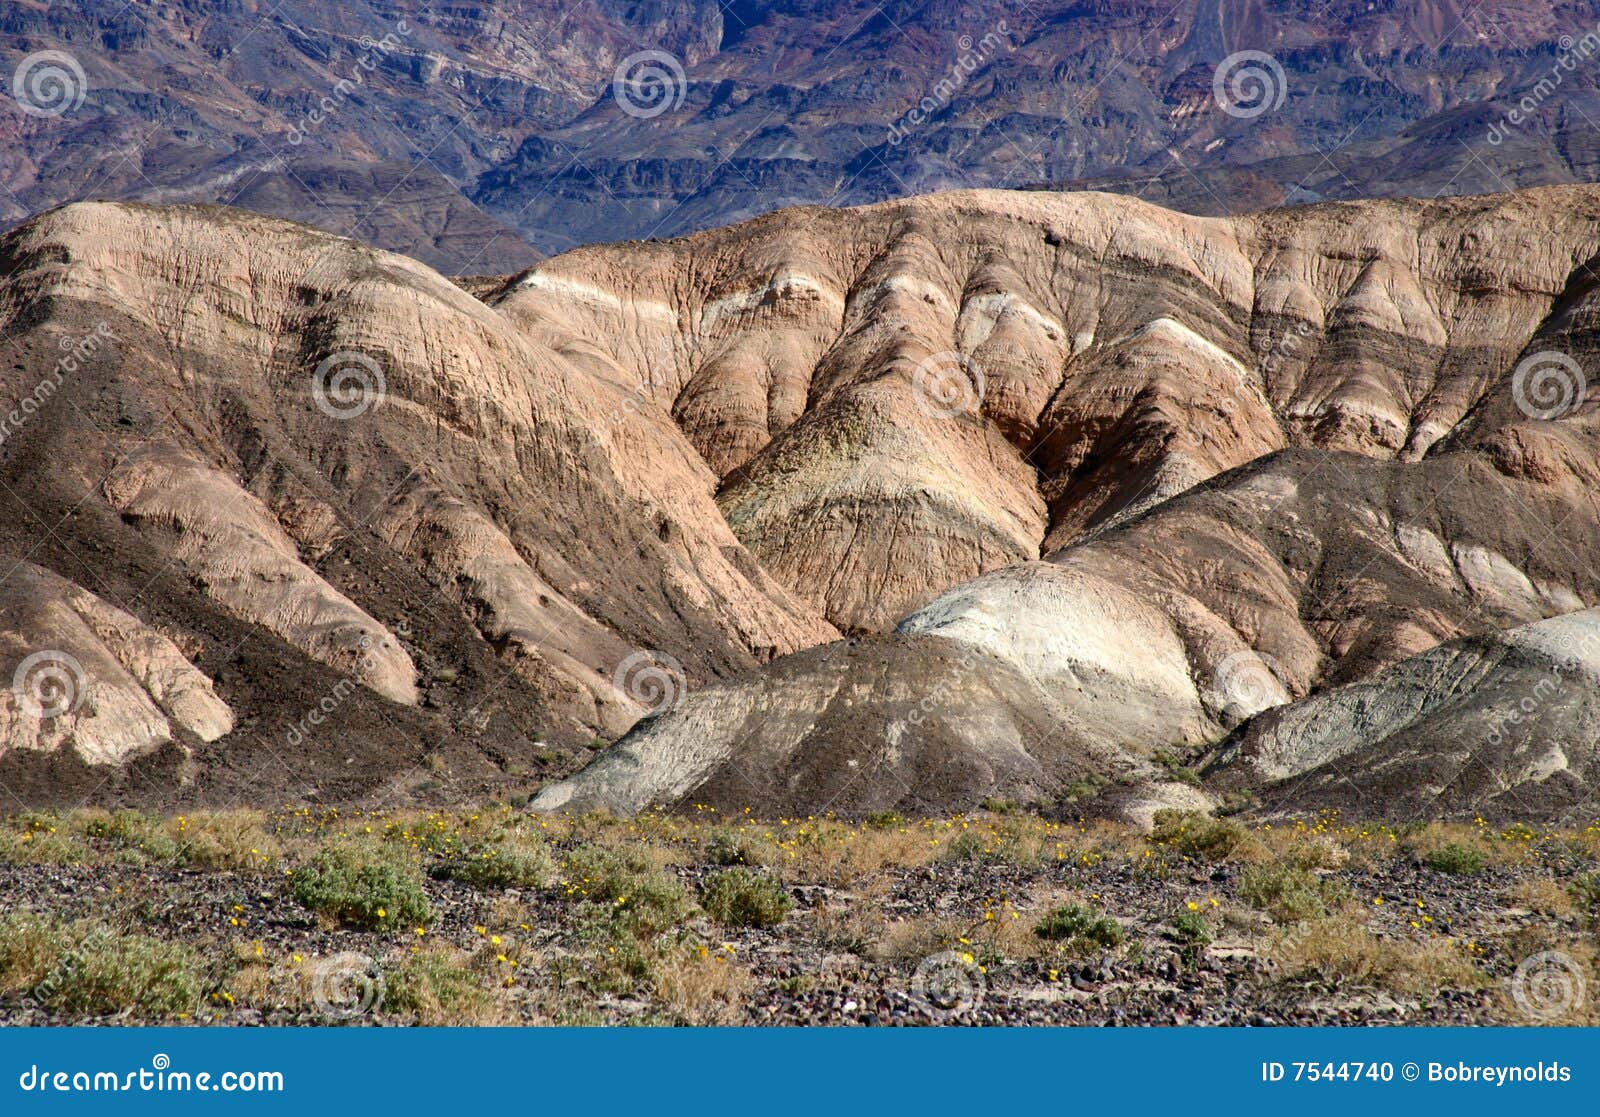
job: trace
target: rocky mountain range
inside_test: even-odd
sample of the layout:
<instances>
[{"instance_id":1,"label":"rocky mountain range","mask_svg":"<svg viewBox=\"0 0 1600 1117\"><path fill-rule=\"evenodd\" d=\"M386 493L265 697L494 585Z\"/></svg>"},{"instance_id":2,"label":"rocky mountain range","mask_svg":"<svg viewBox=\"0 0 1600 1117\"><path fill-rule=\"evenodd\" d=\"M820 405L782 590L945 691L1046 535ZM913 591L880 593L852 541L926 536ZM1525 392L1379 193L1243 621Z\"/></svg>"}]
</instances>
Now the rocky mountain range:
<instances>
[{"instance_id":1,"label":"rocky mountain range","mask_svg":"<svg viewBox=\"0 0 1600 1117\"><path fill-rule=\"evenodd\" d=\"M1570 186L1474 198L1320 204L1228 218L1190 216L1107 193L960 191L845 209L798 207L681 239L582 247L505 278L454 283L422 263L303 225L219 207L80 202L35 218L0 240L0 329L4 355L0 603L0 783L20 801L460 798L544 787L536 807L622 810L701 803L770 814L955 809L998 798L1144 817L1160 805L1359 805L1381 814L1565 816L1591 808L1600 728L1600 409L1592 402L1600 187Z\"/></svg>"},{"instance_id":2,"label":"rocky mountain range","mask_svg":"<svg viewBox=\"0 0 1600 1117\"><path fill-rule=\"evenodd\" d=\"M999 0L981 5L873 0L651 0L647 2L502 0L443 6L412 0L159 0L23 0L0 8L0 219L7 226L68 200L219 202L307 222L412 256L445 273L501 274L582 243L672 236L799 204L854 205L950 188L1086 187L1133 194L1196 214L1227 215L1317 200L1408 195L1431 197L1594 180L1600 173L1600 3L1324 0Z\"/></svg>"}]
</instances>

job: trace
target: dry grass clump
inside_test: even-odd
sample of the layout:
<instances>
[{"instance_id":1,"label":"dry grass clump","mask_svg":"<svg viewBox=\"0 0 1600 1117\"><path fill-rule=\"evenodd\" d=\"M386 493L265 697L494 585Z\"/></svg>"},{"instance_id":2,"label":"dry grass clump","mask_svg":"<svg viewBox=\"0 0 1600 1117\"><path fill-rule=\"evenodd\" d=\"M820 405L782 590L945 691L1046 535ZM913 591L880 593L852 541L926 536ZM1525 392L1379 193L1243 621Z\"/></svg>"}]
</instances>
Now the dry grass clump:
<instances>
[{"instance_id":1,"label":"dry grass clump","mask_svg":"<svg viewBox=\"0 0 1600 1117\"><path fill-rule=\"evenodd\" d=\"M968 944L964 942L972 928L970 923L945 917L909 917L895 920L886 924L878 923L864 932L868 942L867 950L876 960L898 966L913 964L928 956Z\"/></svg>"},{"instance_id":2,"label":"dry grass clump","mask_svg":"<svg viewBox=\"0 0 1600 1117\"><path fill-rule=\"evenodd\" d=\"M483 971L484 963L467 952L441 944L432 944L407 955L396 965L385 970L382 1006L386 1011L396 1013L420 1026L491 1026L505 1023L508 1019L507 1006Z\"/></svg>"},{"instance_id":3,"label":"dry grass clump","mask_svg":"<svg viewBox=\"0 0 1600 1117\"><path fill-rule=\"evenodd\" d=\"M948 951L971 956L973 965L994 966L1008 960L1022 960L1078 952L1085 942L1061 943L1035 934L1036 920L1028 917L1006 897L984 901L978 914L966 916L922 916L902 918L886 923L878 922L865 933L869 943L865 955L896 966L912 965L932 955Z\"/></svg>"},{"instance_id":4,"label":"dry grass clump","mask_svg":"<svg viewBox=\"0 0 1600 1117\"><path fill-rule=\"evenodd\" d=\"M0 994L27 994L47 1008L74 1015L101 1017L126 1014L137 1019L155 1021L187 1018L198 1011L207 982L200 960L187 948L141 935L125 934L88 922L66 923L20 911L0 917Z\"/></svg>"},{"instance_id":5,"label":"dry grass clump","mask_svg":"<svg viewBox=\"0 0 1600 1117\"><path fill-rule=\"evenodd\" d=\"M1238 886L1239 897L1252 908L1267 912L1280 924L1327 917L1330 907L1346 897L1349 889L1336 879L1321 877L1311 870L1287 865L1254 865L1242 873Z\"/></svg>"},{"instance_id":6,"label":"dry grass clump","mask_svg":"<svg viewBox=\"0 0 1600 1117\"><path fill-rule=\"evenodd\" d=\"M279 837L268 831L264 813L251 810L232 810L181 815L169 821L167 831L180 844L185 864L198 869L216 872L235 872L266 871L282 862L285 852Z\"/></svg>"},{"instance_id":7,"label":"dry grass clump","mask_svg":"<svg viewBox=\"0 0 1600 1117\"><path fill-rule=\"evenodd\" d=\"M1469 946L1426 931L1413 938L1395 938L1376 934L1369 926L1361 909L1353 903L1321 919L1311 920L1272 939L1266 953L1276 963L1283 978L1290 980L1314 979L1332 985L1348 985L1385 991L1395 995L1426 996L1443 989L1467 990L1485 987L1490 979L1474 962Z\"/></svg>"},{"instance_id":8,"label":"dry grass clump","mask_svg":"<svg viewBox=\"0 0 1600 1117\"><path fill-rule=\"evenodd\" d=\"M1501 984L1496 1002L1501 1021L1510 1024L1544 1026L1592 1027L1600 1024L1600 1000L1594 992L1600 979L1600 964L1593 941L1570 937L1541 936L1535 928L1533 934L1519 936L1503 945L1509 960L1515 964L1511 978Z\"/></svg>"},{"instance_id":9,"label":"dry grass clump","mask_svg":"<svg viewBox=\"0 0 1600 1117\"><path fill-rule=\"evenodd\" d=\"M1511 908L1523 908L1536 913L1560 919L1572 917L1577 911L1572 889L1547 878L1537 878L1515 883L1502 893L1501 901Z\"/></svg>"},{"instance_id":10,"label":"dry grass clump","mask_svg":"<svg viewBox=\"0 0 1600 1117\"><path fill-rule=\"evenodd\" d=\"M727 1025L739 1022L743 1015L743 1002L754 984L754 978L748 969L738 963L731 948L686 943L677 945L661 953L651 968L653 991L678 1023L693 1025Z\"/></svg>"},{"instance_id":11,"label":"dry grass clump","mask_svg":"<svg viewBox=\"0 0 1600 1117\"><path fill-rule=\"evenodd\" d=\"M882 914L870 904L862 904L854 895L830 899L817 904L808 912L812 933L820 946L826 951L867 956L871 954L885 926Z\"/></svg>"},{"instance_id":12,"label":"dry grass clump","mask_svg":"<svg viewBox=\"0 0 1600 1117\"><path fill-rule=\"evenodd\" d=\"M787 825L781 819L776 828L766 828L760 834L777 849L773 867L785 881L823 884L840 888L855 888L890 868L912 868L931 863L938 855L942 835L922 823L908 823L902 826L857 826L833 820L793 822Z\"/></svg>"}]
</instances>

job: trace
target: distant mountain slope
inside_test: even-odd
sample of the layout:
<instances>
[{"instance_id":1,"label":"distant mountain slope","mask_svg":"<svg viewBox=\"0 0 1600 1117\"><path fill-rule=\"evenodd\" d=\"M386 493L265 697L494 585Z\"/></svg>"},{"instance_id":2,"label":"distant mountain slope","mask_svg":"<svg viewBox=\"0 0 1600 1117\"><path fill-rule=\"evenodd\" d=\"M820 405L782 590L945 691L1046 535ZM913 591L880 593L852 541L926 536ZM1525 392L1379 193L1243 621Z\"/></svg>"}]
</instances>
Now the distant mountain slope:
<instances>
[{"instance_id":1,"label":"distant mountain slope","mask_svg":"<svg viewBox=\"0 0 1600 1117\"><path fill-rule=\"evenodd\" d=\"M324 226L416 257L446 272L503 273L577 243L675 235L799 203L854 204L950 188L1073 184L1134 193L1188 211L1218 215L1323 198L1470 193L1600 179L1600 1L1574 3L1197 0L1000 0L982 5L862 0L653 0L643 3L500 0L440 7L411 0L285 0L281 4L39 0L0 11L0 223L81 197L225 202Z\"/></svg>"}]
</instances>

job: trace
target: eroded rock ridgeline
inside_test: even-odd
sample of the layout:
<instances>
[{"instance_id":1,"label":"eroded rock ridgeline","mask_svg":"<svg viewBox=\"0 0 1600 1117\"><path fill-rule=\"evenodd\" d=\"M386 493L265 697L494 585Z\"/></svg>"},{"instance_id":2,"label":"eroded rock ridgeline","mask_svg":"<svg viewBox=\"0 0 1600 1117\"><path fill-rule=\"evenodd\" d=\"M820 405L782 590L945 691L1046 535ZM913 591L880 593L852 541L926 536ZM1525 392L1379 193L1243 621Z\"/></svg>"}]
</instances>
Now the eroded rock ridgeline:
<instances>
[{"instance_id":1,"label":"eroded rock ridgeline","mask_svg":"<svg viewBox=\"0 0 1600 1117\"><path fill-rule=\"evenodd\" d=\"M970 804L976 786L995 796L1051 798L1089 778L1159 781L1155 755L1196 755L1262 710L1383 669L1444 642L1579 610L1595 602L1597 426L1582 368L1596 353L1589 269L1600 228L1592 187L1447 201L1323 206L1225 220L1193 219L1115 197L956 193L846 212L814 211L660 245L585 249L543 264L500 302L544 331L570 330L640 371L724 478L720 500L736 532L773 572L842 627L871 632L898 620L894 679L860 674L856 654L725 684L636 729L616 756L541 798L541 804L636 809L661 799L808 813L824 800L847 809ZM1460 810L1538 782L1541 811L1580 801L1594 766L1591 736L1558 775L1504 755L1466 792L1447 779L1406 786L1408 808ZM818 695L834 696L876 765L841 794L819 772L841 732L817 713ZM988 665L950 681L922 708L956 640ZM1026 698L996 698L994 655L1033 686ZM927 393L928 369L955 376L955 395ZM927 741L944 767L883 743ZM1017 736L1014 725L1042 718L1045 730ZM1009 539L1005 557L981 542Z\"/></svg>"},{"instance_id":2,"label":"eroded rock ridgeline","mask_svg":"<svg viewBox=\"0 0 1600 1117\"><path fill-rule=\"evenodd\" d=\"M1040 799L1111 781L1158 784L1166 765L1252 732L1262 711L1384 675L1437 646L1577 612L1598 603L1600 443L1582 372L1596 350L1587 268L1600 243L1600 188L1570 187L1480 198L1339 204L1226 219L1191 218L1113 195L958 192L851 210L792 210L678 241L582 248L473 296L415 262L300 226L213 208L86 204L48 213L0 242L0 322L15 349L7 390L36 404L0 445L0 478L37 514L8 523L0 544L174 637L247 733L150 732L126 748L24 733L0 764L71 753L86 764L146 754L168 738L207 766L294 738L298 714L357 684L284 768L286 790L322 787L336 753L344 790L382 788L442 749L479 781L562 770L547 748L634 732L541 804L629 809L696 798L794 811L963 807L988 794ZM1537 782L1555 810L1590 779L1592 747L1555 765L1511 756L1463 796L1430 782L1418 801L1455 805ZM41 397L38 390L74 340L97 330L112 338ZM1122 800L1130 813L1195 792L1171 784Z\"/></svg>"}]
</instances>

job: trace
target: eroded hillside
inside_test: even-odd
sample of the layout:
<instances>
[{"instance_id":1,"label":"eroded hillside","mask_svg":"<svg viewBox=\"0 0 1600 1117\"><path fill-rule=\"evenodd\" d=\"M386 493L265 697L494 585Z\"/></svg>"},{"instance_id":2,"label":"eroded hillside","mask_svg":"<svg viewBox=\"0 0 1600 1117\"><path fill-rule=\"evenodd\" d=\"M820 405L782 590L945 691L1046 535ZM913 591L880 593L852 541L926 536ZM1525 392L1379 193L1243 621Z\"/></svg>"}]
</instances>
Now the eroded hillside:
<instances>
[{"instance_id":1,"label":"eroded hillside","mask_svg":"<svg viewBox=\"0 0 1600 1117\"><path fill-rule=\"evenodd\" d=\"M30 793L149 770L149 786L248 791L247 770L292 794L439 793L561 774L573 746L637 729L541 804L634 808L685 797L788 811L953 807L993 794L1040 800L1118 780L1191 803L1207 794L1162 775L1172 756L1197 760L1285 703L1385 678L1436 646L1575 613L1600 603L1600 437L1583 370L1595 355L1590 264L1600 245L1600 189L1575 187L1466 199L1338 204L1225 219L1188 217L1114 195L958 192L851 210L797 209L681 240L587 247L471 293L418 263L300 226L214 208L84 204L46 214L0 242L0 317L11 350L6 390L20 405L0 445L0 475L17 507L0 538L11 560L65 604L10 621L17 664L41 649L66 657L69 702L41 729L24 671L8 697L5 771ZM1453 810L1515 791L1554 811L1580 799L1593 770L1592 723L1580 708L1557 766L1538 742L1494 754L1490 779L1407 785L1421 809ZM100 702L142 710L135 735L107 740ZM1352 751L1348 743L1302 748L1305 770ZM119 638L79 630L96 616L125 618Z\"/></svg>"}]
</instances>

